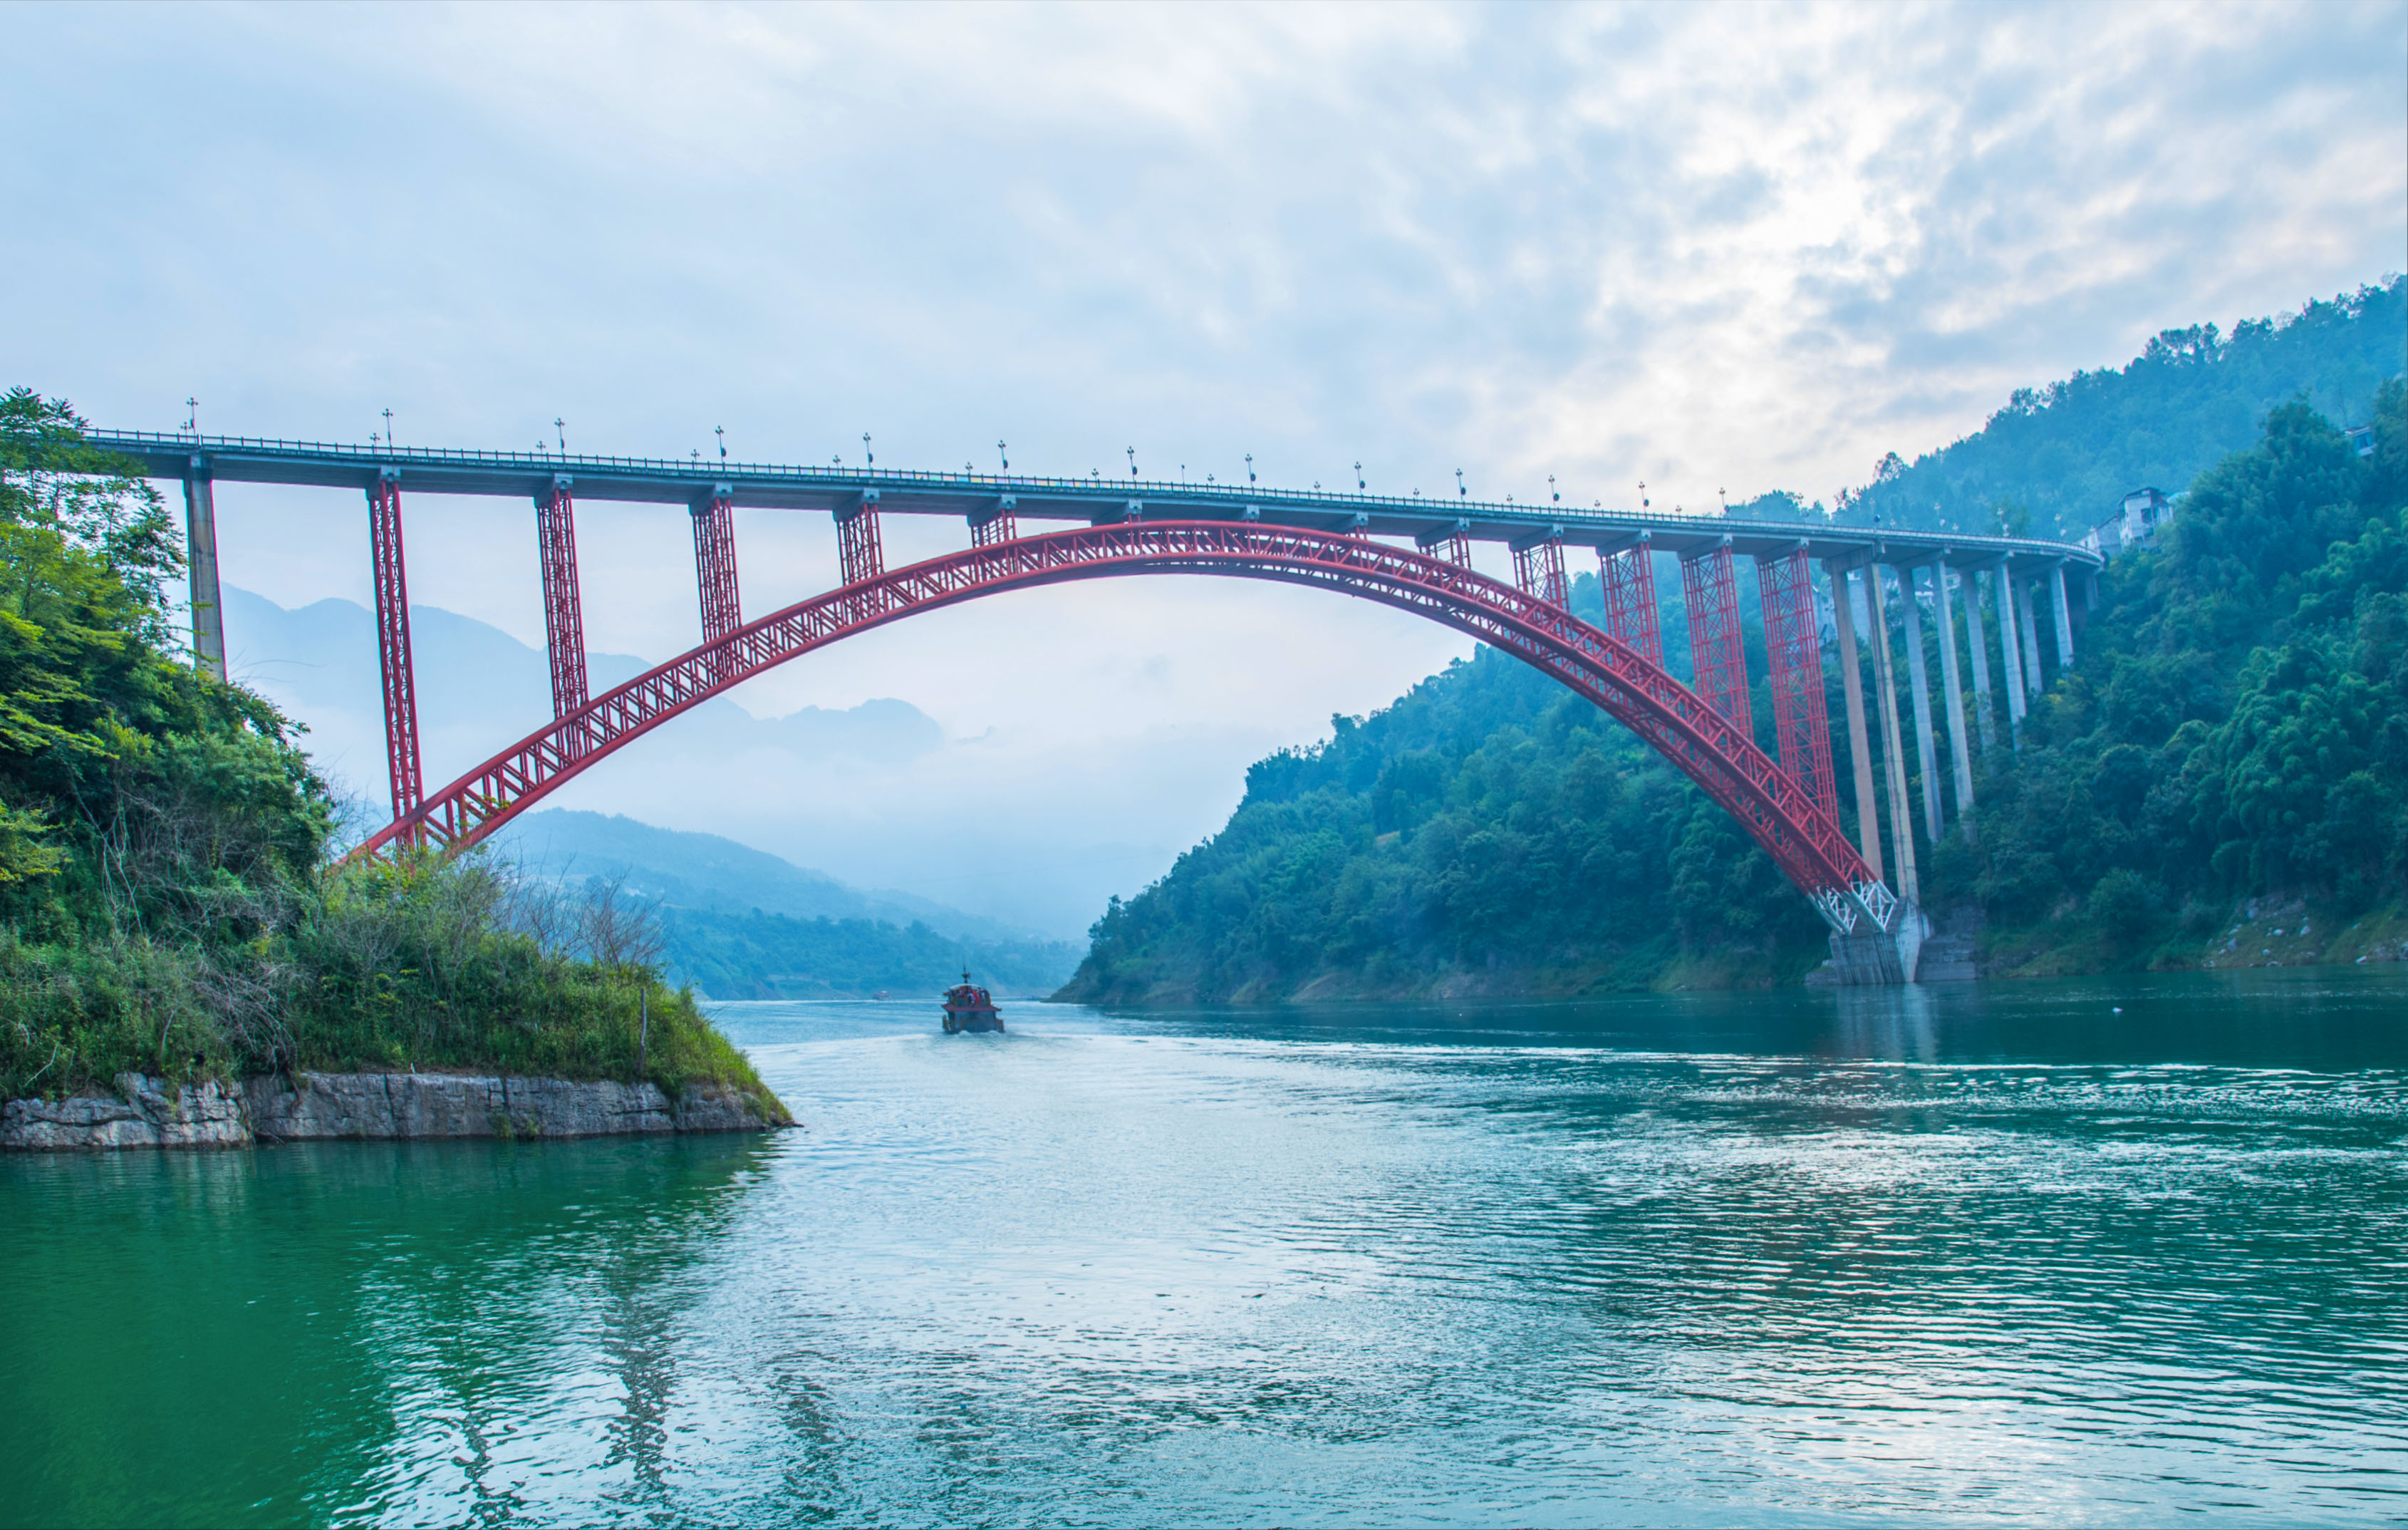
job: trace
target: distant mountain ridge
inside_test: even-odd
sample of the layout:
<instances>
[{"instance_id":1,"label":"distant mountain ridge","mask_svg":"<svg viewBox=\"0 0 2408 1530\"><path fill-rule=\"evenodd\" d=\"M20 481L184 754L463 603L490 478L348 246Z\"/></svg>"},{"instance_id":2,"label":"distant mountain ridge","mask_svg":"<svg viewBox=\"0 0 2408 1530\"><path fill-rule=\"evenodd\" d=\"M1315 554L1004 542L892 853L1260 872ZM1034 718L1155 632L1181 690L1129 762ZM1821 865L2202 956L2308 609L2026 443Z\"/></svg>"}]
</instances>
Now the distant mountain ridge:
<instances>
[{"instance_id":1,"label":"distant mountain ridge","mask_svg":"<svg viewBox=\"0 0 2408 1530\"><path fill-rule=\"evenodd\" d=\"M380 666L373 615L354 601L331 598L290 610L248 590L229 585L223 592L232 672L286 708L315 720L306 745L326 764L365 783L383 780ZM552 716L549 667L543 653L487 623L434 606L413 604L409 614L425 778L430 785L446 782L507 746ZM758 718L731 700L705 700L679 721L687 745L725 755L781 748L805 758L839 755L883 764L908 760L941 746L940 725L907 701L879 698L844 710L806 707L781 717ZM595 695L650 670L651 662L633 656L589 651L589 680Z\"/></svg>"},{"instance_id":2,"label":"distant mountain ridge","mask_svg":"<svg viewBox=\"0 0 2408 1530\"><path fill-rule=\"evenodd\" d=\"M869 919L904 928L918 921L941 935L980 942L1042 941L1038 932L900 891L857 889L837 879L719 835L658 828L624 816L556 808L524 815L505 827L493 839L497 850L543 878L580 882L595 876L623 879L625 889L666 905L710 913L781 915L798 919Z\"/></svg>"},{"instance_id":3,"label":"distant mountain ridge","mask_svg":"<svg viewBox=\"0 0 2408 1530\"><path fill-rule=\"evenodd\" d=\"M663 960L673 976L717 999L823 998L938 989L967 966L1001 992L1042 995L1062 984L1082 956L1075 945L906 893L858 890L824 874L717 835L664 829L621 816L551 809L515 820L494 837L494 849L537 876L572 886L607 880L661 909L666 938Z\"/></svg>"}]
</instances>

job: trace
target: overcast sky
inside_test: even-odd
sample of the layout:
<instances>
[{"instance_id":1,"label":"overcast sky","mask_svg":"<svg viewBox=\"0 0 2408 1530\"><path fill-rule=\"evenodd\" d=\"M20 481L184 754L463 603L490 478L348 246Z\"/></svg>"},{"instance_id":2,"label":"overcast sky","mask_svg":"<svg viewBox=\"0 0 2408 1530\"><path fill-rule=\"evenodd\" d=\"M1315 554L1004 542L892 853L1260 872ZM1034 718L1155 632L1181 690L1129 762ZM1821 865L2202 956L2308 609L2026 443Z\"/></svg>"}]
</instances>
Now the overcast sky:
<instances>
[{"instance_id":1,"label":"overcast sky","mask_svg":"<svg viewBox=\"0 0 2408 1530\"><path fill-rule=\"evenodd\" d=\"M1699 505L1783 487L1817 498L1976 427L2014 387L2128 359L2158 327L2279 312L2408 267L2408 9L2399 4L2293 6L1380 7L1 7L0 369L112 426L172 428L195 396L204 430L365 440L390 407L402 443L529 447L561 417L572 450L682 455L715 440L749 460L853 460L869 431L882 467L993 466L998 439L1025 471L1145 470L1339 484L1359 459L1374 489L1543 497ZM760 714L899 696L986 750L975 803L931 776L888 805L1005 858L1144 846L1093 878L1096 897L1219 824L1248 758L1385 700L1464 646L1407 616L1316 594L1246 585L1130 582L1018 596L901 626L790 667L738 698ZM695 641L691 546L681 512L580 509L592 644L660 660ZM351 496L228 487L220 498L226 578L286 605L368 594L363 506ZM528 507L414 498L409 505L412 595L541 642ZM810 816L767 784L744 799L677 790L671 747L644 744L574 790L580 802L736 834L815 864ZM740 515L745 609L753 615L835 582L824 518ZM888 523L892 560L960 543L959 526ZM496 719L497 745L541 719Z\"/></svg>"}]
</instances>

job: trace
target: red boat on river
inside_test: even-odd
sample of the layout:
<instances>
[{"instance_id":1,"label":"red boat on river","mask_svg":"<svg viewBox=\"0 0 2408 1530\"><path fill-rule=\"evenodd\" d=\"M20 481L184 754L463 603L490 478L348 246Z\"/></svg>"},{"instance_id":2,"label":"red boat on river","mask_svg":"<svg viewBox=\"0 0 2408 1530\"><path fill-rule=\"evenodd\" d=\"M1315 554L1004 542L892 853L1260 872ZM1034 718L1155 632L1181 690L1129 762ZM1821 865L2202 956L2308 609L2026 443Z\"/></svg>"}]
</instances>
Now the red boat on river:
<instances>
[{"instance_id":1,"label":"red boat on river","mask_svg":"<svg viewBox=\"0 0 2408 1530\"><path fill-rule=\"evenodd\" d=\"M945 992L943 1006L943 1031L948 1034L982 1032L1004 1032L1006 1027L986 989L973 985L968 973L965 970L962 983Z\"/></svg>"}]
</instances>

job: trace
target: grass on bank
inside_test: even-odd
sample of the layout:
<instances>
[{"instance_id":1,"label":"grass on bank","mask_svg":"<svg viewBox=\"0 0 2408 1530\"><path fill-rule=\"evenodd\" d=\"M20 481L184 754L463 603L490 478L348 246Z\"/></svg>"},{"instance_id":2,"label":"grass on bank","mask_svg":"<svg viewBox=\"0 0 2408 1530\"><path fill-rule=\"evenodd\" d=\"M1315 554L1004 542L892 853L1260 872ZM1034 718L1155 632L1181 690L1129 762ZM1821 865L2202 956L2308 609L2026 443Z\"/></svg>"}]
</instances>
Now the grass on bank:
<instances>
[{"instance_id":1,"label":"grass on bank","mask_svg":"<svg viewBox=\"0 0 2408 1530\"><path fill-rule=\"evenodd\" d=\"M659 937L647 914L602 888L577 898L518 877L513 869L475 855L450 863L423 854L394 864L332 869L265 896L245 888L238 923L257 933L226 945L114 927L69 943L32 943L0 926L0 1098L63 1095L96 1087L129 1070L184 1083L280 1072L474 1071L586 1080L652 1081L673 1100L698 1084L733 1089L756 1100L767 1120L789 1119L741 1053L704 1018L691 990L664 983L653 957Z\"/></svg>"}]
</instances>

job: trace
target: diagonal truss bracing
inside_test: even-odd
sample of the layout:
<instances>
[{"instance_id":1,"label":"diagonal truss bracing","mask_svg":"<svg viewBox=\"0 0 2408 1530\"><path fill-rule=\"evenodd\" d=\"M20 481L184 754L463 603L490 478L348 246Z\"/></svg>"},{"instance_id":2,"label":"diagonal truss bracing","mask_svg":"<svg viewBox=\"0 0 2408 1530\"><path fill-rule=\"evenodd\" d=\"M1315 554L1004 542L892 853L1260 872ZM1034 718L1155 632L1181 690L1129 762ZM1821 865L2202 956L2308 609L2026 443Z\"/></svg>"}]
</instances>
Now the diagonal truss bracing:
<instances>
[{"instance_id":1,"label":"diagonal truss bracing","mask_svg":"<svg viewBox=\"0 0 2408 1530\"><path fill-rule=\"evenodd\" d=\"M1897 906L1825 808L1754 743L1747 730L1625 643L1543 599L1453 564L1361 538L1242 523L1140 522L1064 531L949 555L842 586L751 623L615 688L464 775L355 852L371 855L418 836L454 850L475 843L597 759L727 686L859 631L994 592L1097 577L1179 573L1259 578L1347 593L1424 615L1513 654L1583 694L1643 737L1731 814L1834 926L1846 931L1863 917L1886 930Z\"/></svg>"},{"instance_id":2,"label":"diagonal truss bracing","mask_svg":"<svg viewBox=\"0 0 2408 1530\"><path fill-rule=\"evenodd\" d=\"M409 820L421 804L421 754L415 694L400 500L397 471L384 470L367 492L382 692L391 789L397 826Z\"/></svg>"},{"instance_id":3,"label":"diagonal truss bracing","mask_svg":"<svg viewBox=\"0 0 2408 1530\"><path fill-rule=\"evenodd\" d=\"M1643 538L1637 545L1612 555L1600 552L1600 572L1607 631L1656 665L1663 665L1659 613L1650 545Z\"/></svg>"},{"instance_id":4,"label":"diagonal truss bracing","mask_svg":"<svg viewBox=\"0 0 2408 1530\"><path fill-rule=\"evenodd\" d=\"M1564 561L1562 538L1552 535L1530 542L1516 542L1512 546L1516 585L1524 592L1560 607L1569 608L1569 585Z\"/></svg>"},{"instance_id":5,"label":"diagonal truss bracing","mask_svg":"<svg viewBox=\"0 0 2408 1530\"><path fill-rule=\"evenodd\" d=\"M537 525L554 715L563 717L585 705L589 698L587 670L573 520L573 498L568 476L556 476L552 489L537 500Z\"/></svg>"},{"instance_id":6,"label":"diagonal truss bracing","mask_svg":"<svg viewBox=\"0 0 2408 1530\"><path fill-rule=\"evenodd\" d=\"M1727 536L1722 545L1681 559L1696 688L1713 707L1745 730L1753 728L1732 552Z\"/></svg>"},{"instance_id":7,"label":"diagonal truss bracing","mask_svg":"<svg viewBox=\"0 0 2408 1530\"><path fill-rule=\"evenodd\" d=\"M881 529L875 498L867 498L853 510L836 512L839 547L840 576L843 584L848 585L877 578L884 571Z\"/></svg>"},{"instance_id":8,"label":"diagonal truss bracing","mask_svg":"<svg viewBox=\"0 0 2408 1530\"><path fill-rule=\"evenodd\" d=\"M696 508L693 513L701 626L705 643L716 642L741 625L731 498L716 494L710 501Z\"/></svg>"},{"instance_id":9,"label":"diagonal truss bracing","mask_svg":"<svg viewBox=\"0 0 2408 1530\"><path fill-rule=\"evenodd\" d=\"M1834 820L1839 816L1825 692L1819 628L1808 555L1802 544L1788 555L1757 558L1757 570L1770 660L1770 687L1781 761Z\"/></svg>"}]
</instances>

